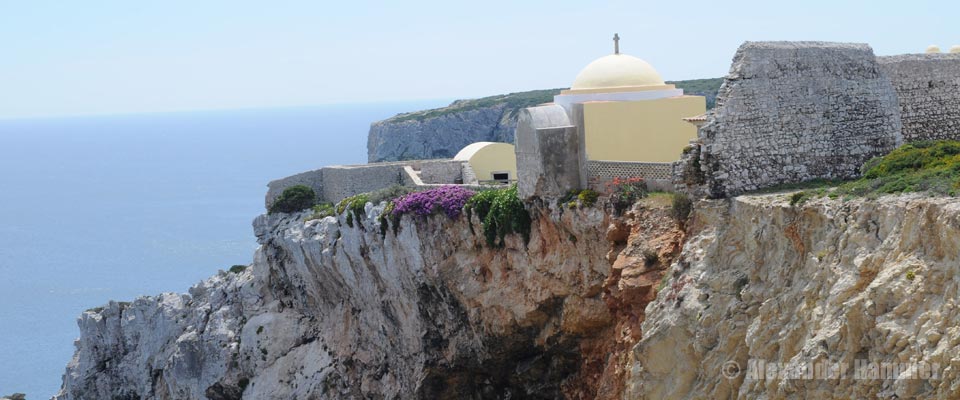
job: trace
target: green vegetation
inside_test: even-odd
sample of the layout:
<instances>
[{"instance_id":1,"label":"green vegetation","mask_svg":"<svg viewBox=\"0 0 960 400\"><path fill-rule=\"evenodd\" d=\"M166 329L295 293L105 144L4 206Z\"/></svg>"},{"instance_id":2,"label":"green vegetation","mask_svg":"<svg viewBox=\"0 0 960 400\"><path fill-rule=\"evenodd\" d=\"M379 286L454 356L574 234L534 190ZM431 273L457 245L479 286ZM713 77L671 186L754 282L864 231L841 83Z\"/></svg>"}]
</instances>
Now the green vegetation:
<instances>
[{"instance_id":1,"label":"green vegetation","mask_svg":"<svg viewBox=\"0 0 960 400\"><path fill-rule=\"evenodd\" d=\"M395 203L393 200L387 202L385 207L379 216L381 238L385 238L388 227L388 223L392 223L394 235L396 235L399 229L399 225L400 215L394 215Z\"/></svg>"},{"instance_id":2,"label":"green vegetation","mask_svg":"<svg viewBox=\"0 0 960 400\"><path fill-rule=\"evenodd\" d=\"M840 193L860 196L874 194L883 194L907 192L928 192L934 194L955 196L960 188L960 141L923 141L902 146L884 157L870 160L863 166L863 177L855 181L844 183L837 188Z\"/></svg>"},{"instance_id":3,"label":"green vegetation","mask_svg":"<svg viewBox=\"0 0 960 400\"><path fill-rule=\"evenodd\" d=\"M910 281L913 281L916 277L916 275L914 271L912 270L908 270L905 275L906 279Z\"/></svg>"},{"instance_id":4,"label":"green vegetation","mask_svg":"<svg viewBox=\"0 0 960 400\"><path fill-rule=\"evenodd\" d=\"M315 220L324 218L328 216L332 216L336 215L335 208L332 203L324 202L313 206L314 213L307 217L306 220L307 221Z\"/></svg>"},{"instance_id":5,"label":"green vegetation","mask_svg":"<svg viewBox=\"0 0 960 400\"><path fill-rule=\"evenodd\" d=\"M922 141L904 145L885 156L871 159L860 169L864 172L861 178L849 181L831 180L815 180L794 184L781 185L753 192L759 194L790 190L802 190L788 195L787 199L791 206L801 205L811 199L821 197L851 199L855 197L874 197L885 194L924 192L935 195L957 196L960 192L960 141Z\"/></svg>"},{"instance_id":6,"label":"green vegetation","mask_svg":"<svg viewBox=\"0 0 960 400\"><path fill-rule=\"evenodd\" d=\"M706 105L708 110L714 108L716 96L725 78L710 78L708 79L700 79L677 81L668 81L667 84L673 84L678 88L683 89L685 94L692 95L698 95L706 97Z\"/></svg>"},{"instance_id":7,"label":"green vegetation","mask_svg":"<svg viewBox=\"0 0 960 400\"><path fill-rule=\"evenodd\" d=\"M683 193L673 193L671 196L671 216L678 224L681 229L684 229L691 213L693 209L693 203L690 197Z\"/></svg>"},{"instance_id":8,"label":"green vegetation","mask_svg":"<svg viewBox=\"0 0 960 400\"><path fill-rule=\"evenodd\" d=\"M790 206L802 205L807 199L808 201L809 195L804 191L792 193L789 197L789 202Z\"/></svg>"},{"instance_id":9,"label":"green vegetation","mask_svg":"<svg viewBox=\"0 0 960 400\"><path fill-rule=\"evenodd\" d=\"M241 273L247 269L249 267L246 265L234 265L229 268L228 272L232 273L237 274Z\"/></svg>"},{"instance_id":10,"label":"green vegetation","mask_svg":"<svg viewBox=\"0 0 960 400\"><path fill-rule=\"evenodd\" d=\"M389 187L371 192L367 194L368 198L368 201L376 205L384 201L391 201L407 194L418 191L422 191L424 189L417 189L396 184Z\"/></svg>"},{"instance_id":11,"label":"green vegetation","mask_svg":"<svg viewBox=\"0 0 960 400\"><path fill-rule=\"evenodd\" d=\"M577 196L577 198L584 207L590 207L594 205L599 197L599 193L593 190L589 189L583 189Z\"/></svg>"},{"instance_id":12,"label":"green vegetation","mask_svg":"<svg viewBox=\"0 0 960 400\"><path fill-rule=\"evenodd\" d=\"M368 194L364 193L342 199L337 205L336 210L337 215L342 214L346 211L348 212L346 219L347 225L352 228L354 219L359 221L360 217L365 215L365 204L370 201Z\"/></svg>"},{"instance_id":13,"label":"green vegetation","mask_svg":"<svg viewBox=\"0 0 960 400\"><path fill-rule=\"evenodd\" d=\"M300 211L311 207L316 204L317 198L316 194L311 188L304 185L295 185L284 190L281 194L275 201L271 207L268 213L290 213Z\"/></svg>"},{"instance_id":14,"label":"green vegetation","mask_svg":"<svg viewBox=\"0 0 960 400\"><path fill-rule=\"evenodd\" d=\"M529 241L531 226L531 218L523 203L518 197L516 184L508 188L502 189L480 191L469 200L465 207L469 215L476 214L482 223L485 237L487 244L492 247L502 247L505 243L505 237L509 234L518 233L522 235L525 242Z\"/></svg>"},{"instance_id":15,"label":"green vegetation","mask_svg":"<svg viewBox=\"0 0 960 400\"><path fill-rule=\"evenodd\" d=\"M619 215L631 207L638 201L648 195L648 189L646 183L643 179L638 177L624 178L615 177L611 182L607 183L607 191L610 196L610 202L613 207L616 214Z\"/></svg>"},{"instance_id":16,"label":"green vegetation","mask_svg":"<svg viewBox=\"0 0 960 400\"><path fill-rule=\"evenodd\" d=\"M579 207L591 207L595 205L600 195L599 193L590 189L577 190L575 189L570 191L564 196L559 199L557 204L560 206L565 206L570 209L575 209Z\"/></svg>"}]
</instances>

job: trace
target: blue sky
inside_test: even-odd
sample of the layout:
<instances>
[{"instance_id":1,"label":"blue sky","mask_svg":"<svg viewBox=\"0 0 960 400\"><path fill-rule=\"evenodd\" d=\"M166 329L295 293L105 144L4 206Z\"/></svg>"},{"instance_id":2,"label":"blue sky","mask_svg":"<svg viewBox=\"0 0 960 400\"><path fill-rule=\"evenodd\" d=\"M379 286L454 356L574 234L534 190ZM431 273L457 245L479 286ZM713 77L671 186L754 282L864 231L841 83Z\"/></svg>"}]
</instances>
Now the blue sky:
<instances>
[{"instance_id":1,"label":"blue sky","mask_svg":"<svg viewBox=\"0 0 960 400\"><path fill-rule=\"evenodd\" d=\"M748 2L726 1L471 1L338 2L322 1L106 1L0 0L0 117L15 117L261 107L468 97L569 85L576 73L591 60L611 52L611 34L619 31L623 52L650 61L667 80L723 76L738 45L746 40L819 40L868 42L881 55L920 51L931 43L946 48L960 43L960 1L840 1Z\"/></svg>"}]
</instances>

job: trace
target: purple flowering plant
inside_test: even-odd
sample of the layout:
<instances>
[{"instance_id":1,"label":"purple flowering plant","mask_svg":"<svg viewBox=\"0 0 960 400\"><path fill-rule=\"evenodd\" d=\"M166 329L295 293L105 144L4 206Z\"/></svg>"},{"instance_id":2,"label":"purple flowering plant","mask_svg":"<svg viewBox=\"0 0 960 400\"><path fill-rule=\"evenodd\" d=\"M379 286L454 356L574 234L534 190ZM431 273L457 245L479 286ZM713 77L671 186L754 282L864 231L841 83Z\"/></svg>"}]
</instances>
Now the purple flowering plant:
<instances>
[{"instance_id":1,"label":"purple flowering plant","mask_svg":"<svg viewBox=\"0 0 960 400\"><path fill-rule=\"evenodd\" d=\"M394 205L391 215L396 218L406 214L411 214L423 217L428 216L441 211L451 219L456 219L462 213L462 209L469 199L475 195L474 191L458 186L443 186L423 191L410 193L394 200Z\"/></svg>"}]
</instances>

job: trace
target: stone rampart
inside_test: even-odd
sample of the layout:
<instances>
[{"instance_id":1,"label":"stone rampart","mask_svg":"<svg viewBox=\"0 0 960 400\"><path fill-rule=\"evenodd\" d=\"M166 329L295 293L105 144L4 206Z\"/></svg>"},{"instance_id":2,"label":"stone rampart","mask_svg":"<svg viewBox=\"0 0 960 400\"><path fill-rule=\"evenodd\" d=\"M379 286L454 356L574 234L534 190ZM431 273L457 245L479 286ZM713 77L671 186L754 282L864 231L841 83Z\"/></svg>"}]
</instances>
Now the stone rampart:
<instances>
[{"instance_id":1,"label":"stone rampart","mask_svg":"<svg viewBox=\"0 0 960 400\"><path fill-rule=\"evenodd\" d=\"M330 166L272 181L268 185L268 191L265 198L265 205L268 210L276 199L287 188L297 185L306 185L317 193L319 201L336 203L345 198L353 195L370 192L395 185L414 186L424 186L454 184L462 182L464 162L444 159L418 160L351 165ZM416 179L411 179L410 174L414 175Z\"/></svg>"},{"instance_id":2,"label":"stone rampart","mask_svg":"<svg viewBox=\"0 0 960 400\"><path fill-rule=\"evenodd\" d=\"M890 79L899 99L903 137L905 142L921 140L960 139L960 54L912 54L882 57L878 57L878 62L884 72Z\"/></svg>"},{"instance_id":3,"label":"stone rampart","mask_svg":"<svg viewBox=\"0 0 960 400\"><path fill-rule=\"evenodd\" d=\"M464 161L458 160L444 161L425 163L421 166L420 173L420 177L425 184L439 184L466 183L463 178L462 171Z\"/></svg>"},{"instance_id":4,"label":"stone rampart","mask_svg":"<svg viewBox=\"0 0 960 400\"><path fill-rule=\"evenodd\" d=\"M322 196L324 191L323 178L323 172L321 168L316 170L308 171L272 181L268 183L268 190L265 197L265 208L269 210L275 201L282 193L287 188L298 185L303 185L311 188L318 196Z\"/></svg>"},{"instance_id":5,"label":"stone rampart","mask_svg":"<svg viewBox=\"0 0 960 400\"><path fill-rule=\"evenodd\" d=\"M717 107L709 113L707 123L700 130L698 157L700 177L691 180L705 183L706 192L713 197L723 197L779 184L821 179L851 178L858 175L860 166L870 158L890 151L902 142L900 113L895 92L868 45L818 42L746 42L737 50L730 72L718 94Z\"/></svg>"}]
</instances>

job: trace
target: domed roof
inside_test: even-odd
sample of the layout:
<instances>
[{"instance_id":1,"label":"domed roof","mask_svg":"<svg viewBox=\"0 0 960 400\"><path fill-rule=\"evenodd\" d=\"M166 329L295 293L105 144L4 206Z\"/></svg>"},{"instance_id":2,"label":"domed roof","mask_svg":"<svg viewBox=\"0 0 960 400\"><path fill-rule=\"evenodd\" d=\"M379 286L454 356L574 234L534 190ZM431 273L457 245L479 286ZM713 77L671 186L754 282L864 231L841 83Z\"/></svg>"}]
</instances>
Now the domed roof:
<instances>
[{"instance_id":1,"label":"domed roof","mask_svg":"<svg viewBox=\"0 0 960 400\"><path fill-rule=\"evenodd\" d=\"M613 54L598 59L590 63L578 74L573 83L570 90L595 89L663 85L665 84L658 72L649 63L639 58L623 54Z\"/></svg>"}]
</instances>

